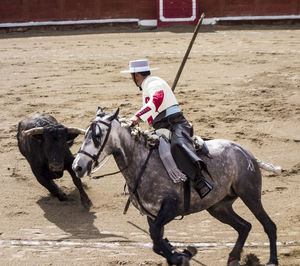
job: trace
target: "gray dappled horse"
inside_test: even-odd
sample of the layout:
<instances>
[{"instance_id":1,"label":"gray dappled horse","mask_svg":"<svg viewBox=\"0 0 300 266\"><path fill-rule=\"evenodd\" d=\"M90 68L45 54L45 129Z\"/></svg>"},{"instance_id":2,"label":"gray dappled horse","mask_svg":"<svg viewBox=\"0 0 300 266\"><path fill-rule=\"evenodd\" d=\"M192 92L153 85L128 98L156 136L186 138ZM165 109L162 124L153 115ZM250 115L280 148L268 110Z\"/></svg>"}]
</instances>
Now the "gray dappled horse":
<instances>
[{"instance_id":1,"label":"gray dappled horse","mask_svg":"<svg viewBox=\"0 0 300 266\"><path fill-rule=\"evenodd\" d=\"M107 156L112 154L128 185L131 199L134 206L147 216L150 234L153 241L153 250L167 259L168 265L189 265L189 261L194 254L186 250L182 252L176 252L167 239L163 239L164 226L176 217L190 214L206 210L214 217L220 221L233 227L238 233L238 238L234 247L229 255L228 265L238 265L244 244L251 228L251 224L236 214L231 206L239 196L263 226L270 242L270 258L267 265L278 265L276 242L276 226L266 213L262 205L261 198L262 176L257 161L251 153L235 143L227 140L215 139L206 142L210 152L211 158L203 156L204 161L212 178L206 175L207 180L213 185L213 189L205 198L201 199L196 191L191 188L190 208L186 212L184 206L184 188L182 183L174 183L169 177L159 157L157 149L154 150L142 175L139 174L149 154L149 148L144 137L137 139L131 137L131 129L122 127L118 119L119 108L115 113L108 115L101 113L96 117L87 130L84 141L76 158L73 163L73 169L79 178L90 173L93 163L97 164Z\"/></svg>"}]
</instances>

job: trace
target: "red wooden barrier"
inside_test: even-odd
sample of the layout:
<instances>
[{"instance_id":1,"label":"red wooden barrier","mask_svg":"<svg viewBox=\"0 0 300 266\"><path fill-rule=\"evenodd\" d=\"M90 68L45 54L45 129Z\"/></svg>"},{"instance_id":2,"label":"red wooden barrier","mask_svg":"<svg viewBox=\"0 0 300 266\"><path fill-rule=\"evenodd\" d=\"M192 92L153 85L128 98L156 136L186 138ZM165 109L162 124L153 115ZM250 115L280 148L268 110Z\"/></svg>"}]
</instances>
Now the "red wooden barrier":
<instances>
[{"instance_id":1,"label":"red wooden barrier","mask_svg":"<svg viewBox=\"0 0 300 266\"><path fill-rule=\"evenodd\" d=\"M39 21L55 21L78 20L116 19L121 18L156 19L156 0L73 0L0 0L0 23Z\"/></svg>"},{"instance_id":2,"label":"red wooden barrier","mask_svg":"<svg viewBox=\"0 0 300 266\"><path fill-rule=\"evenodd\" d=\"M187 19L182 21L184 23L196 23L198 19L199 13L205 12L206 18L213 17L242 16L290 15L300 15L300 0L156 0L73 0L0 0L0 23L26 22L35 21L55 21L78 20L114 19L123 18L150 19L159 19L159 23L168 23L170 19ZM165 6L161 14L158 8L160 1ZM196 4L196 17L194 20L194 10L191 6L194 1Z\"/></svg>"},{"instance_id":3,"label":"red wooden barrier","mask_svg":"<svg viewBox=\"0 0 300 266\"><path fill-rule=\"evenodd\" d=\"M199 3L200 12L205 12L206 17L217 17L240 16L254 16L289 15L300 15L300 0L200 0Z\"/></svg>"}]
</instances>

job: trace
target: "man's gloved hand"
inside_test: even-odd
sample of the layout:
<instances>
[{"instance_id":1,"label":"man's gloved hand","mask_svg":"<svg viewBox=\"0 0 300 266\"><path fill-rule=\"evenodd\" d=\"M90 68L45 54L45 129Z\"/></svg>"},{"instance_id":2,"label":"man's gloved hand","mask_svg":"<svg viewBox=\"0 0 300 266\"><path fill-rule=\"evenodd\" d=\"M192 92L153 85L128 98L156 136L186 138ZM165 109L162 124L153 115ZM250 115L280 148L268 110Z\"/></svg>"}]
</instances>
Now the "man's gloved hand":
<instances>
[{"instance_id":1,"label":"man's gloved hand","mask_svg":"<svg viewBox=\"0 0 300 266\"><path fill-rule=\"evenodd\" d=\"M134 126L138 124L141 120L140 118L134 115L134 116L131 117L130 120Z\"/></svg>"}]
</instances>

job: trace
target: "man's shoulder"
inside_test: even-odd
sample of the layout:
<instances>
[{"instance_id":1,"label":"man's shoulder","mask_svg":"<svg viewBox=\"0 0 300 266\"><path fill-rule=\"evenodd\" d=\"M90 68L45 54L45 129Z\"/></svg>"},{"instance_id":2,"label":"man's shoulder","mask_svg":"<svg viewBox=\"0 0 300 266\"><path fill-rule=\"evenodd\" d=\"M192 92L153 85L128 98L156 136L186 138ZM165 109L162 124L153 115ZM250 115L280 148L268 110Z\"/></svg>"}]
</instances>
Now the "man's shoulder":
<instances>
[{"instance_id":1,"label":"man's shoulder","mask_svg":"<svg viewBox=\"0 0 300 266\"><path fill-rule=\"evenodd\" d=\"M149 77L149 81L161 81L165 82L162 78L158 76L150 75Z\"/></svg>"},{"instance_id":2,"label":"man's shoulder","mask_svg":"<svg viewBox=\"0 0 300 266\"><path fill-rule=\"evenodd\" d=\"M152 76L152 75L148 77L147 80L147 86L152 87L162 86L166 84L167 84L166 81L161 78L157 76Z\"/></svg>"}]
</instances>

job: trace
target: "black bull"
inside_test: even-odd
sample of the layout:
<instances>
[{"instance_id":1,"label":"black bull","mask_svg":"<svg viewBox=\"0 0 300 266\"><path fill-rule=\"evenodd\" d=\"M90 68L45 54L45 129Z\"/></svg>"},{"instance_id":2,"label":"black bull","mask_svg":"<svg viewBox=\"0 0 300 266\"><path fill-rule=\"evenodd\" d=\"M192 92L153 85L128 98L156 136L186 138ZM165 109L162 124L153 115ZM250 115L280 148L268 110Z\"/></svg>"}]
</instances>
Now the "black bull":
<instances>
[{"instance_id":1,"label":"black bull","mask_svg":"<svg viewBox=\"0 0 300 266\"><path fill-rule=\"evenodd\" d=\"M64 170L67 170L71 176L75 185L79 189L82 204L88 209L92 204L88 196L83 189L81 180L76 175L72 169L72 164L74 157L70 150L74 140L78 135L84 133L84 130L76 128L68 128L58 123L54 117L48 114L35 113L28 116L23 120L19 122L17 136L19 149L22 154L27 160L31 167L33 173L39 183L43 186L54 196L62 201L67 199L67 197L55 183L53 179L62 178Z\"/></svg>"}]
</instances>

